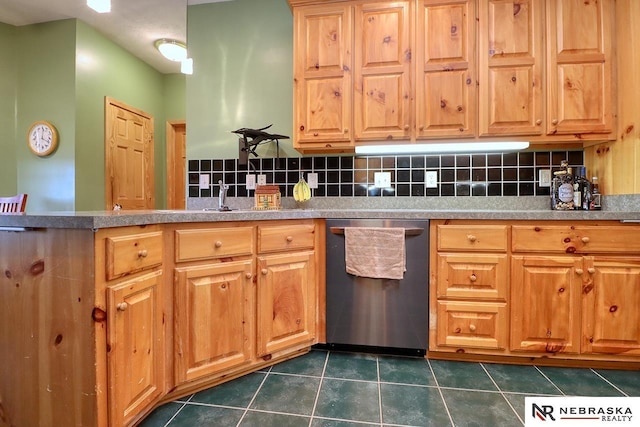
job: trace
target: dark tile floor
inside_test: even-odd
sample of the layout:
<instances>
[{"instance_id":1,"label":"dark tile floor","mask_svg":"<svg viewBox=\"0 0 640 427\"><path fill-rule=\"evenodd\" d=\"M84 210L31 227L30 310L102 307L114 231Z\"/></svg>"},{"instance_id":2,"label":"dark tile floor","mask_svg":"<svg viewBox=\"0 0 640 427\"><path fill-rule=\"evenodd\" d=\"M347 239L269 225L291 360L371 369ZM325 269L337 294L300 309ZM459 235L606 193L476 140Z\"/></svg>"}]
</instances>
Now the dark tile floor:
<instances>
[{"instance_id":1,"label":"dark tile floor","mask_svg":"<svg viewBox=\"0 0 640 427\"><path fill-rule=\"evenodd\" d=\"M171 427L286 426L314 427L379 426L523 426L524 403L526 395L633 396L640 396L640 371L558 368L441 361L404 357L370 355L313 350L308 354L159 407L139 425L146 427L167 426Z\"/></svg>"}]
</instances>

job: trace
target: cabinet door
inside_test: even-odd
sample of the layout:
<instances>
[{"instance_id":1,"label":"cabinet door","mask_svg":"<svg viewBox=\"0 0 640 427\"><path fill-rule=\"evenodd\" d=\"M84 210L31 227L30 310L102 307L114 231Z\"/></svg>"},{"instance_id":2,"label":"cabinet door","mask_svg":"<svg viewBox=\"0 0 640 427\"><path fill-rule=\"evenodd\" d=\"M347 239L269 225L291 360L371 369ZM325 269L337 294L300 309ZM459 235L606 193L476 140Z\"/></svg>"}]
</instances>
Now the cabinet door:
<instances>
[{"instance_id":1,"label":"cabinet door","mask_svg":"<svg viewBox=\"0 0 640 427\"><path fill-rule=\"evenodd\" d=\"M174 353L176 382L182 382L218 373L250 361L251 357L252 316L254 304L252 274L252 261L244 261L175 268L175 301L174 308L175 322Z\"/></svg>"},{"instance_id":2,"label":"cabinet door","mask_svg":"<svg viewBox=\"0 0 640 427\"><path fill-rule=\"evenodd\" d=\"M336 146L349 146L352 136L350 126L352 119L351 105L352 99L352 60L351 55L352 33L352 22L351 5L335 5L300 7L294 10L294 132L294 147L303 150L311 147L330 148Z\"/></svg>"},{"instance_id":3,"label":"cabinet door","mask_svg":"<svg viewBox=\"0 0 640 427\"><path fill-rule=\"evenodd\" d=\"M580 349L579 339L580 335L580 302L582 263L581 257L563 256L514 256L512 257L511 298L511 349L515 351L525 351L555 353L577 353Z\"/></svg>"},{"instance_id":4,"label":"cabinet door","mask_svg":"<svg viewBox=\"0 0 640 427\"><path fill-rule=\"evenodd\" d=\"M480 135L520 134L540 135L543 131L542 63L543 33L542 0L480 0L479 5L479 96L481 101L479 115Z\"/></svg>"},{"instance_id":5,"label":"cabinet door","mask_svg":"<svg viewBox=\"0 0 640 427\"><path fill-rule=\"evenodd\" d=\"M162 299L160 295L162 286L162 270L155 271L107 288L108 383L109 425L124 425L158 399L164 391L164 341Z\"/></svg>"},{"instance_id":6,"label":"cabinet door","mask_svg":"<svg viewBox=\"0 0 640 427\"><path fill-rule=\"evenodd\" d=\"M612 85L615 80L612 70L613 53L612 38L613 2L609 0L592 1L574 0L547 0L548 64L547 95L548 103L547 128L549 134L598 133L610 133L613 128L613 98Z\"/></svg>"},{"instance_id":7,"label":"cabinet door","mask_svg":"<svg viewBox=\"0 0 640 427\"><path fill-rule=\"evenodd\" d=\"M583 340L582 353L604 353L620 355L640 355L640 258L586 257L586 271L583 281Z\"/></svg>"},{"instance_id":8,"label":"cabinet door","mask_svg":"<svg viewBox=\"0 0 640 427\"><path fill-rule=\"evenodd\" d=\"M286 348L308 346L315 337L315 269L314 252L305 252L287 253L258 257L257 339L257 357L265 356Z\"/></svg>"},{"instance_id":9,"label":"cabinet door","mask_svg":"<svg viewBox=\"0 0 640 427\"><path fill-rule=\"evenodd\" d=\"M411 27L408 1L390 3L386 2L355 5L355 68L354 119L356 140L377 139L408 139L411 134L411 48L410 43Z\"/></svg>"},{"instance_id":10,"label":"cabinet door","mask_svg":"<svg viewBox=\"0 0 640 427\"><path fill-rule=\"evenodd\" d=\"M417 14L416 45L416 114L417 138L456 136L474 136L476 130L477 102L477 87L475 37L475 0L451 0L445 1L419 0Z\"/></svg>"}]
</instances>

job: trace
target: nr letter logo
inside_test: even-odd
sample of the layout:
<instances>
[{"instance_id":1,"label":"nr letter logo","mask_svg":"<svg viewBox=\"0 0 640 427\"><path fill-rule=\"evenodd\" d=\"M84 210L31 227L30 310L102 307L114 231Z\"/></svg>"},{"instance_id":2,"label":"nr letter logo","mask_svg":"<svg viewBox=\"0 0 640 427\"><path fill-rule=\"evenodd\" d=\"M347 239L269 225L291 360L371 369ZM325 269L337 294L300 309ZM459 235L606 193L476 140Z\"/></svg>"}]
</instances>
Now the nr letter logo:
<instances>
[{"instance_id":1,"label":"nr letter logo","mask_svg":"<svg viewBox=\"0 0 640 427\"><path fill-rule=\"evenodd\" d=\"M555 421L553 414L553 406L549 405L545 405L539 406L533 402L532 407L533 417L538 418L542 421L547 421L547 416L551 421Z\"/></svg>"}]
</instances>

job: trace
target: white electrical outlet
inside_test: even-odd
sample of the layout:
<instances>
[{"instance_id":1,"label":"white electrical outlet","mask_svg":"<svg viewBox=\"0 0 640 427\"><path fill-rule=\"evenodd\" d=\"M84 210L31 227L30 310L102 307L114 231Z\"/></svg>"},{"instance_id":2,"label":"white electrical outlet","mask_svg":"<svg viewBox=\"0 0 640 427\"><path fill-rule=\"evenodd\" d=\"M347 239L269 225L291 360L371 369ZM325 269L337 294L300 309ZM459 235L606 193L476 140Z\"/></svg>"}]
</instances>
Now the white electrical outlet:
<instances>
[{"instance_id":1,"label":"white electrical outlet","mask_svg":"<svg viewBox=\"0 0 640 427\"><path fill-rule=\"evenodd\" d=\"M550 187L551 185L551 170L549 169L543 169L539 170L539 186L542 187Z\"/></svg>"},{"instance_id":2,"label":"white electrical outlet","mask_svg":"<svg viewBox=\"0 0 640 427\"><path fill-rule=\"evenodd\" d=\"M245 185L247 190L254 190L256 187L256 176L252 174L248 174L246 177Z\"/></svg>"},{"instance_id":3,"label":"white electrical outlet","mask_svg":"<svg viewBox=\"0 0 640 427\"><path fill-rule=\"evenodd\" d=\"M266 175L262 174L261 174L257 176L257 185L261 186L267 184L266 179Z\"/></svg>"},{"instance_id":4,"label":"white electrical outlet","mask_svg":"<svg viewBox=\"0 0 640 427\"><path fill-rule=\"evenodd\" d=\"M199 179L199 189L208 189L210 185L210 175L208 174L200 174Z\"/></svg>"},{"instance_id":5,"label":"white electrical outlet","mask_svg":"<svg viewBox=\"0 0 640 427\"><path fill-rule=\"evenodd\" d=\"M307 176L307 182L310 188L315 189L319 188L318 187L318 174L316 173L308 173Z\"/></svg>"},{"instance_id":6,"label":"white electrical outlet","mask_svg":"<svg viewBox=\"0 0 640 427\"><path fill-rule=\"evenodd\" d=\"M437 188L438 178L437 171L426 171L425 178L426 189L427 188Z\"/></svg>"},{"instance_id":7,"label":"white electrical outlet","mask_svg":"<svg viewBox=\"0 0 640 427\"><path fill-rule=\"evenodd\" d=\"M374 177L374 183L375 187L380 188L390 188L391 186L391 173L389 172L375 172Z\"/></svg>"}]
</instances>

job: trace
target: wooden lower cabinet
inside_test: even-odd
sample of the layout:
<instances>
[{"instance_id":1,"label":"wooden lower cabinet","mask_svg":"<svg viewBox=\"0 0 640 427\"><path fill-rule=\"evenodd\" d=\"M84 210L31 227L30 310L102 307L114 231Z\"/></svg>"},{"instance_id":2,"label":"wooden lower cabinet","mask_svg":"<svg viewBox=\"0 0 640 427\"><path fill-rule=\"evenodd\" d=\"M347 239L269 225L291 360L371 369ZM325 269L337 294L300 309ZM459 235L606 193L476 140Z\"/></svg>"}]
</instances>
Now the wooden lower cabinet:
<instances>
[{"instance_id":1,"label":"wooden lower cabinet","mask_svg":"<svg viewBox=\"0 0 640 427\"><path fill-rule=\"evenodd\" d=\"M507 348L508 336L508 319L506 303L495 303L468 301L438 301L437 306L438 325L436 338L438 346L446 346L458 348L469 348L502 350Z\"/></svg>"},{"instance_id":2,"label":"wooden lower cabinet","mask_svg":"<svg viewBox=\"0 0 640 427\"><path fill-rule=\"evenodd\" d=\"M638 226L607 221L508 221L432 220L431 225L431 315L429 356L454 359L462 353L465 359L510 358L519 363L600 363L619 362L631 366L638 366L640 350L640 256L628 256L636 253ZM491 242L486 238L488 227L502 227L500 234L505 237Z\"/></svg>"},{"instance_id":3,"label":"wooden lower cabinet","mask_svg":"<svg viewBox=\"0 0 640 427\"><path fill-rule=\"evenodd\" d=\"M511 349L515 351L528 351L545 353L578 353L580 349L580 319L581 279L579 275L582 263L580 257L562 256L514 256L512 258L511 297Z\"/></svg>"},{"instance_id":4,"label":"wooden lower cabinet","mask_svg":"<svg viewBox=\"0 0 640 427\"><path fill-rule=\"evenodd\" d=\"M156 270L107 288L107 300L108 396L110 425L117 426L129 424L139 413L153 405L164 393L164 346L162 317L162 270Z\"/></svg>"},{"instance_id":5,"label":"wooden lower cabinet","mask_svg":"<svg viewBox=\"0 0 640 427\"><path fill-rule=\"evenodd\" d=\"M257 332L257 356L262 357L286 348L298 346L308 346L315 336L315 277L316 273L314 251L260 256L258 261Z\"/></svg>"},{"instance_id":6,"label":"wooden lower cabinet","mask_svg":"<svg viewBox=\"0 0 640 427\"><path fill-rule=\"evenodd\" d=\"M172 354L173 372L171 396L179 396L208 387L298 354L317 342L316 334L318 274L316 221L310 220L292 220L288 221L273 221L182 224L174 228L170 233L175 250L173 263L173 297L172 302L173 350Z\"/></svg>"},{"instance_id":7,"label":"wooden lower cabinet","mask_svg":"<svg viewBox=\"0 0 640 427\"><path fill-rule=\"evenodd\" d=\"M582 298L582 353L621 355L640 355L640 257L585 257L585 269L588 279L583 283Z\"/></svg>"},{"instance_id":8,"label":"wooden lower cabinet","mask_svg":"<svg viewBox=\"0 0 640 427\"><path fill-rule=\"evenodd\" d=\"M255 289L253 283L253 264L251 260L226 263L212 263L201 265L176 268L174 272L175 282L174 317L174 367L176 382L180 383L215 374L248 363L252 357L252 328L255 302L254 297Z\"/></svg>"}]
</instances>

